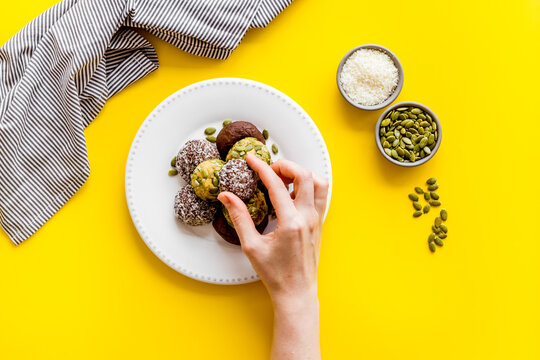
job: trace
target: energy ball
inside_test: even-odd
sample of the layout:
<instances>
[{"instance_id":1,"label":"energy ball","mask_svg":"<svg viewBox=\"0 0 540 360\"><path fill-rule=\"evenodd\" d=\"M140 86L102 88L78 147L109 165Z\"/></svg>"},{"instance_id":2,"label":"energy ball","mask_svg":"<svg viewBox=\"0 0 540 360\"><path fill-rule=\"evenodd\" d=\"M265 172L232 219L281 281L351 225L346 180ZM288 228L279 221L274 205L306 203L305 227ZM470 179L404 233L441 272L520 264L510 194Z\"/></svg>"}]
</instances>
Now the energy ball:
<instances>
[{"instance_id":1,"label":"energy ball","mask_svg":"<svg viewBox=\"0 0 540 360\"><path fill-rule=\"evenodd\" d=\"M237 233L235 229L230 226L227 222L222 212L217 214L212 224L216 232L226 241L232 244L237 245L241 245L240 240ZM265 216L261 223L255 228L262 234L266 228L269 220L268 216Z\"/></svg>"},{"instance_id":2,"label":"energy ball","mask_svg":"<svg viewBox=\"0 0 540 360\"><path fill-rule=\"evenodd\" d=\"M220 191L228 191L234 194L243 200L247 200L253 196L257 188L258 176L248 165L246 161L241 159L232 159L224 165L219 173L219 177Z\"/></svg>"},{"instance_id":3,"label":"energy ball","mask_svg":"<svg viewBox=\"0 0 540 360\"><path fill-rule=\"evenodd\" d=\"M264 193L257 189L254 195L246 202L246 206L251 217L255 225L261 224L264 219L268 214L268 205L267 205ZM223 214L227 222L230 226L234 228L234 226L227 209L223 206Z\"/></svg>"},{"instance_id":4,"label":"energy ball","mask_svg":"<svg viewBox=\"0 0 540 360\"><path fill-rule=\"evenodd\" d=\"M219 193L219 173L225 162L219 159L213 159L204 161L197 166L191 175L191 185L196 195L201 199L207 201L216 201Z\"/></svg>"},{"instance_id":5,"label":"energy ball","mask_svg":"<svg viewBox=\"0 0 540 360\"><path fill-rule=\"evenodd\" d=\"M217 149L216 145L206 140L188 140L180 150L176 158L176 168L181 176L186 182L190 183L190 177L197 165L206 160L220 158L220 155Z\"/></svg>"},{"instance_id":6,"label":"energy ball","mask_svg":"<svg viewBox=\"0 0 540 360\"><path fill-rule=\"evenodd\" d=\"M271 156L266 146L261 142L255 138L251 137L247 137L242 139L235 143L229 151L227 155L226 160L228 161L232 159L245 159L248 153L252 153L253 154L270 165L272 163Z\"/></svg>"},{"instance_id":7,"label":"energy ball","mask_svg":"<svg viewBox=\"0 0 540 360\"><path fill-rule=\"evenodd\" d=\"M213 204L203 201L196 196L191 186L190 185L186 185L179 190L174 199L174 212L177 219L188 225L197 226L209 223L214 219L217 212L217 208Z\"/></svg>"},{"instance_id":8,"label":"energy ball","mask_svg":"<svg viewBox=\"0 0 540 360\"><path fill-rule=\"evenodd\" d=\"M216 144L219 151L222 157L225 157L233 145L240 140L247 137L253 137L257 139L264 144L266 143L263 134L258 130L256 126L251 123L243 121L237 121L227 125L221 130L217 136L216 140Z\"/></svg>"}]
</instances>

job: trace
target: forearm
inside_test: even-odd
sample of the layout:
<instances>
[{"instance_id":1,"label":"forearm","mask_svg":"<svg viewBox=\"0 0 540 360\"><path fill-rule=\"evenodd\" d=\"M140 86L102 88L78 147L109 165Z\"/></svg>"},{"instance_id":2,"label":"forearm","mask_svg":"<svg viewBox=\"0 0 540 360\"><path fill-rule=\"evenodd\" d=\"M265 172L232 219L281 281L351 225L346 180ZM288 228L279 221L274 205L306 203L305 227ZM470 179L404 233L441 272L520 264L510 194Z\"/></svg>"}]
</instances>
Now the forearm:
<instances>
[{"instance_id":1,"label":"forearm","mask_svg":"<svg viewBox=\"0 0 540 360\"><path fill-rule=\"evenodd\" d=\"M319 318L319 305L316 292L302 296L274 300L274 330L271 359L274 360L317 360L321 358L320 351Z\"/></svg>"}]
</instances>

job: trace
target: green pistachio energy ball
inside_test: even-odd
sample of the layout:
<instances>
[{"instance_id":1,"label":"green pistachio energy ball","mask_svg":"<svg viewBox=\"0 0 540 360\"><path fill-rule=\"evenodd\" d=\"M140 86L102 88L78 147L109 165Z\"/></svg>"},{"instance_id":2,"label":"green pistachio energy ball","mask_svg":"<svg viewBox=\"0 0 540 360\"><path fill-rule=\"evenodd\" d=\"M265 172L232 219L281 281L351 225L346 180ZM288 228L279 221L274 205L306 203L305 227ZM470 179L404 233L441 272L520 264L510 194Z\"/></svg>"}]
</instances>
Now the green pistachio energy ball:
<instances>
[{"instance_id":1,"label":"green pistachio energy ball","mask_svg":"<svg viewBox=\"0 0 540 360\"><path fill-rule=\"evenodd\" d=\"M255 193L251 198L246 201L246 205L248 210L255 225L259 225L265 218L268 214L268 205L267 205L264 193L257 189ZM234 228L233 224L227 209L223 206L223 213L227 222L230 226Z\"/></svg>"},{"instance_id":2,"label":"green pistachio energy ball","mask_svg":"<svg viewBox=\"0 0 540 360\"><path fill-rule=\"evenodd\" d=\"M247 154L251 153L267 163L270 164L272 163L270 153L267 147L260 141L253 137L247 137L242 139L235 143L228 153L226 159L228 161L232 159L245 159Z\"/></svg>"},{"instance_id":3,"label":"green pistachio energy ball","mask_svg":"<svg viewBox=\"0 0 540 360\"><path fill-rule=\"evenodd\" d=\"M219 159L211 159L201 162L195 169L191 175L191 184L196 195L201 199L207 201L216 201L219 193L219 172L225 163L225 162Z\"/></svg>"}]
</instances>

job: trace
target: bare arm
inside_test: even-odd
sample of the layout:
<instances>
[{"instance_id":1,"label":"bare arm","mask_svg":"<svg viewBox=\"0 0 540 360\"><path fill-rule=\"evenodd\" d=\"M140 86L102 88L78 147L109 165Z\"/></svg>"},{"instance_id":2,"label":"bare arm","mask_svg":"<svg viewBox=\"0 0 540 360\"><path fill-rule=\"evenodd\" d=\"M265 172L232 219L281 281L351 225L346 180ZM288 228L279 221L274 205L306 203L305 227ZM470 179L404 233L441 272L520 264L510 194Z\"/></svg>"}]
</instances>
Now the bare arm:
<instances>
[{"instance_id":1,"label":"bare arm","mask_svg":"<svg viewBox=\"0 0 540 360\"><path fill-rule=\"evenodd\" d=\"M277 226L274 232L263 236L257 232L245 205L237 196L226 192L220 194L219 199L227 208L240 238L243 250L260 276L270 295L274 306L274 335L272 353L272 360L313 360L320 359L319 324L319 306L317 296L317 272L322 222L326 206L328 183L320 177L292 162L281 160L269 166L250 154L246 160L252 169L256 171L267 188L277 216ZM295 187L291 197L286 187L290 182Z\"/></svg>"}]
</instances>

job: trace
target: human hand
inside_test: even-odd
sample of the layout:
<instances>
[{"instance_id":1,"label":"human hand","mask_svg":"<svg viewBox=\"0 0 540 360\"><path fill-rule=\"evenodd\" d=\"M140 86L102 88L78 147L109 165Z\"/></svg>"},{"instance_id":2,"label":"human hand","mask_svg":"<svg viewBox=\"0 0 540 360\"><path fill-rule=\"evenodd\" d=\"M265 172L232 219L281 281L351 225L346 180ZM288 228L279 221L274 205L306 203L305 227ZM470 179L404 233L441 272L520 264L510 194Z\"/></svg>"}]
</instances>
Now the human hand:
<instances>
[{"instance_id":1,"label":"human hand","mask_svg":"<svg viewBox=\"0 0 540 360\"><path fill-rule=\"evenodd\" d=\"M249 166L258 173L269 193L270 199L275 209L277 218L277 228L271 233L262 236L256 229L244 202L232 193L226 192L221 193L218 198L227 209L240 239L243 250L268 290L275 305L297 299L316 298L317 286L316 278L320 246L321 230L327 202L328 182L319 176L288 160L280 160L270 166L249 153L246 159ZM295 188L290 195L287 186L292 183Z\"/></svg>"}]
</instances>

